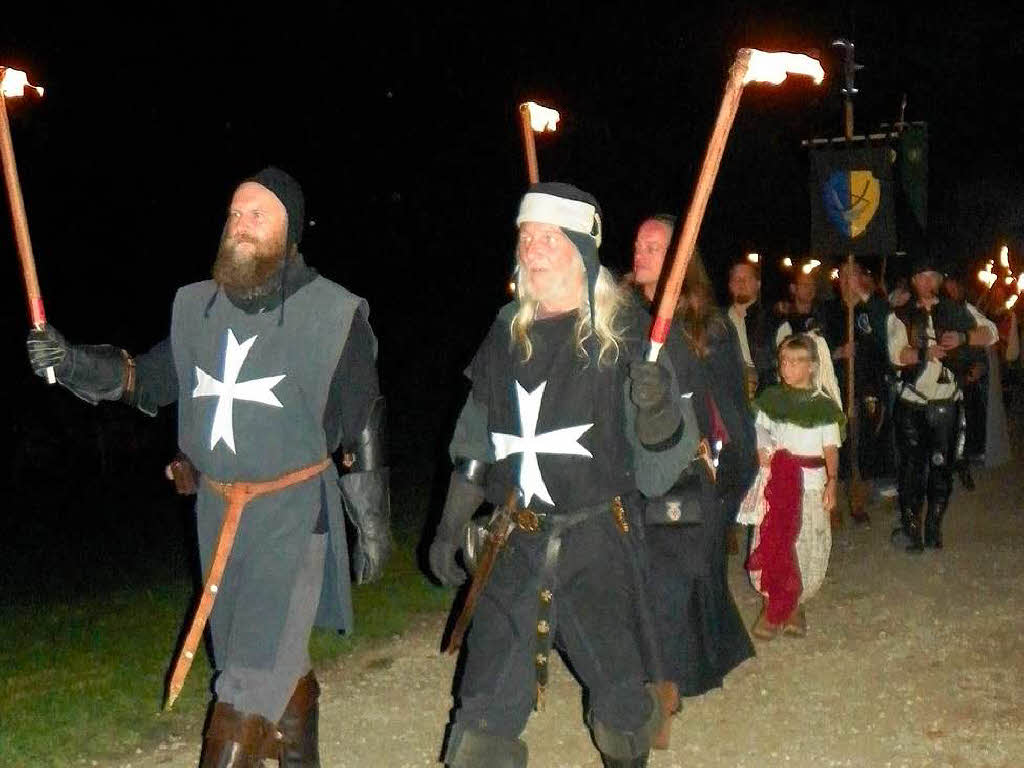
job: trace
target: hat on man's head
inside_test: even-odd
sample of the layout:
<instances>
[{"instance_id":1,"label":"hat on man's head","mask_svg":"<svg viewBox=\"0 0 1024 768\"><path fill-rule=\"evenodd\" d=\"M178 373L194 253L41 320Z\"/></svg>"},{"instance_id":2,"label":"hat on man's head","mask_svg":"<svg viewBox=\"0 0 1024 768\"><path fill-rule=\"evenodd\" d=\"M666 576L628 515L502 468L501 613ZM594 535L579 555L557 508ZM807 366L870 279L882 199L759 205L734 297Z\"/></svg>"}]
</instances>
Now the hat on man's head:
<instances>
[{"instance_id":1,"label":"hat on man's head","mask_svg":"<svg viewBox=\"0 0 1024 768\"><path fill-rule=\"evenodd\" d=\"M941 276L944 274L943 266L938 259L927 255L919 255L914 257L911 263L910 277L923 272L934 272Z\"/></svg>"},{"instance_id":2,"label":"hat on man's head","mask_svg":"<svg viewBox=\"0 0 1024 768\"><path fill-rule=\"evenodd\" d=\"M558 226L579 252L585 266L592 323L594 310L594 291L600 267L598 252L602 237L602 226L600 206L594 196L570 184L559 182L539 182L531 185L521 201L516 221L516 227L527 221Z\"/></svg>"},{"instance_id":3,"label":"hat on man's head","mask_svg":"<svg viewBox=\"0 0 1024 768\"><path fill-rule=\"evenodd\" d=\"M287 233L288 245L297 245L301 242L305 212L302 188L294 178L284 171L274 166L268 166L246 180L260 184L274 194L283 204L287 213Z\"/></svg>"}]
</instances>

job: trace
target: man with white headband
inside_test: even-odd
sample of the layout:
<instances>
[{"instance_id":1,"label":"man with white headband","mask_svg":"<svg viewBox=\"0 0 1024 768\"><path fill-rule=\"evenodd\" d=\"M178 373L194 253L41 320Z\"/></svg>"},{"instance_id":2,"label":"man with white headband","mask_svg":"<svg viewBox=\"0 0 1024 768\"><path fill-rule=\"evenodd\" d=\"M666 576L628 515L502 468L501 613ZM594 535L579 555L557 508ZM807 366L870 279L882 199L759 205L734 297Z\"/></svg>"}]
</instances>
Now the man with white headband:
<instances>
[{"instance_id":1,"label":"man with white headband","mask_svg":"<svg viewBox=\"0 0 1024 768\"><path fill-rule=\"evenodd\" d=\"M519 738L532 710L542 704L553 647L564 653L588 694L587 720L606 767L644 766L661 714L649 687L654 651L642 588L637 487L655 495L668 489L690 457L679 442L683 429L678 390L668 368L642 361L643 341L623 329L644 327L626 315L635 310L597 258L602 228L595 198L565 183L533 184L522 200L517 218L516 299L500 311L466 373L473 384L450 446L454 467L442 519L430 551L431 570L446 584L460 584L466 577L454 559L474 511L485 501L505 505L513 493L514 526L481 593L468 639L444 761L455 768L517 768L527 764L527 747Z\"/></svg>"}]
</instances>

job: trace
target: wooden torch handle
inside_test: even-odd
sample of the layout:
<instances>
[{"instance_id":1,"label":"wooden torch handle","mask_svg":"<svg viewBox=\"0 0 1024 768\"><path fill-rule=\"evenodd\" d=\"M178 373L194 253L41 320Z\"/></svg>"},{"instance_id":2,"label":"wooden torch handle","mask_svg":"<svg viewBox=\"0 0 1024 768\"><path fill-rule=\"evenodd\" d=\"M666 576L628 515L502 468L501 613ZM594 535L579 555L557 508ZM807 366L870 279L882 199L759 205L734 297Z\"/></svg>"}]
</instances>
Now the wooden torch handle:
<instances>
[{"instance_id":1,"label":"wooden torch handle","mask_svg":"<svg viewBox=\"0 0 1024 768\"><path fill-rule=\"evenodd\" d=\"M692 256L710 195L716 179L730 131L738 109L751 54L750 49L739 49L730 70L724 94L691 201L685 215L683 226L670 262L650 334L650 346L647 360L656 361L661 348L665 343L681 290L687 267Z\"/></svg>"}]
</instances>

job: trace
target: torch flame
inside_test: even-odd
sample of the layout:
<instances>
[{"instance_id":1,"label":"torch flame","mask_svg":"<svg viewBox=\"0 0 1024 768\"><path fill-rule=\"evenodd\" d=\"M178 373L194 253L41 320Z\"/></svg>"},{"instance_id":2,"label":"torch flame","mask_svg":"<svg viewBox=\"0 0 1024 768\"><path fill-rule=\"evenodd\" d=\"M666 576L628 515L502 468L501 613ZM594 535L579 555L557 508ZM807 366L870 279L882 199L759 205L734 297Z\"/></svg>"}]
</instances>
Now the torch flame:
<instances>
[{"instance_id":1,"label":"torch flame","mask_svg":"<svg viewBox=\"0 0 1024 768\"><path fill-rule=\"evenodd\" d=\"M26 88L35 89L39 96L43 96L44 90L42 87L32 85L28 83L27 76L25 72L15 69L0 67L0 83L4 97L9 98L23 96Z\"/></svg>"},{"instance_id":2,"label":"torch flame","mask_svg":"<svg viewBox=\"0 0 1024 768\"><path fill-rule=\"evenodd\" d=\"M1017 287L1018 293L1024 291L1024 271L1017 277Z\"/></svg>"},{"instance_id":3,"label":"torch flame","mask_svg":"<svg viewBox=\"0 0 1024 768\"><path fill-rule=\"evenodd\" d=\"M992 264L990 261L986 266L986 268L978 272L977 276L980 282L985 285L990 290L996 280L996 276L992 269Z\"/></svg>"},{"instance_id":4,"label":"torch flame","mask_svg":"<svg viewBox=\"0 0 1024 768\"><path fill-rule=\"evenodd\" d=\"M1008 253L1008 245L1004 245L1001 247L999 259L1000 261L1000 266L1004 268L1009 268Z\"/></svg>"},{"instance_id":5,"label":"torch flame","mask_svg":"<svg viewBox=\"0 0 1024 768\"><path fill-rule=\"evenodd\" d=\"M548 130L553 132L557 129L557 124L560 118L559 111L539 105L533 101L529 101L524 104L530 115L530 121L532 130L539 133Z\"/></svg>"},{"instance_id":6,"label":"torch flame","mask_svg":"<svg viewBox=\"0 0 1024 768\"><path fill-rule=\"evenodd\" d=\"M760 82L766 82L777 85L783 82L790 73L810 76L816 84L821 84L824 78L824 71L819 61L807 55L784 52L767 52L755 49L750 49L750 60L744 79L744 84L755 81Z\"/></svg>"},{"instance_id":7,"label":"torch flame","mask_svg":"<svg viewBox=\"0 0 1024 768\"><path fill-rule=\"evenodd\" d=\"M1005 305L1006 309L1009 310L1013 308L1018 298L1018 294L1013 294L1006 300Z\"/></svg>"},{"instance_id":8,"label":"torch flame","mask_svg":"<svg viewBox=\"0 0 1024 768\"><path fill-rule=\"evenodd\" d=\"M782 263L783 267L788 268L793 268L793 262L791 258L787 256L783 258Z\"/></svg>"}]
</instances>

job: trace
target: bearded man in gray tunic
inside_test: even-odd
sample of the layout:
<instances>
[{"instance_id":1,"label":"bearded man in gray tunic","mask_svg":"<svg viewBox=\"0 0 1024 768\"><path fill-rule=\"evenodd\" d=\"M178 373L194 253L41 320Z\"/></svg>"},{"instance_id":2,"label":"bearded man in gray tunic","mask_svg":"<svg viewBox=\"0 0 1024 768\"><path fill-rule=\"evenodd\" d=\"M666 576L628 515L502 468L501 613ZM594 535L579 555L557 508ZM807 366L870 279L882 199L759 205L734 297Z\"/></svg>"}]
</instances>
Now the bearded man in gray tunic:
<instances>
[{"instance_id":1,"label":"bearded man in gray tunic","mask_svg":"<svg viewBox=\"0 0 1024 768\"><path fill-rule=\"evenodd\" d=\"M59 382L87 403L119 399L152 416L160 406L178 403L179 448L199 473L196 508L200 561L208 573L232 487L265 488L244 504L234 543L219 585L210 621L215 668L214 701L201 760L202 768L261 765L263 758L278 759L281 766L318 766L317 702L319 688L310 666L308 642L314 624L353 630L349 572L359 584L378 577L390 547L388 473L381 449L384 410L376 373L376 342L368 322L368 303L308 267L299 251L305 202L298 182L279 169L268 167L235 188L211 279L182 287L174 299L169 338L138 358L110 345L70 345L51 325L29 334L29 360L39 376L52 366ZM357 534L351 559L346 539L346 512Z\"/></svg>"}]
</instances>

